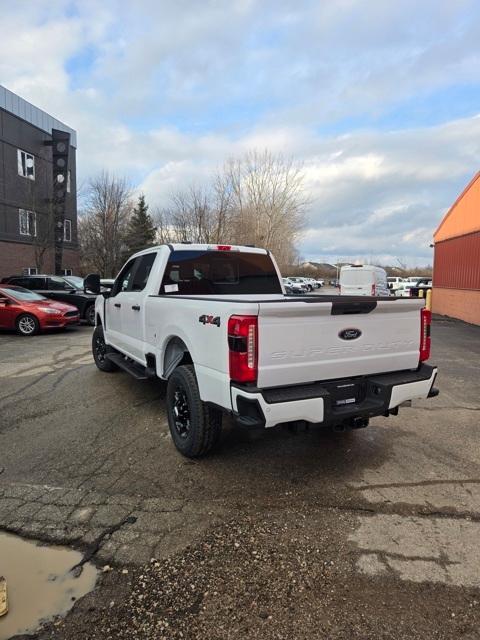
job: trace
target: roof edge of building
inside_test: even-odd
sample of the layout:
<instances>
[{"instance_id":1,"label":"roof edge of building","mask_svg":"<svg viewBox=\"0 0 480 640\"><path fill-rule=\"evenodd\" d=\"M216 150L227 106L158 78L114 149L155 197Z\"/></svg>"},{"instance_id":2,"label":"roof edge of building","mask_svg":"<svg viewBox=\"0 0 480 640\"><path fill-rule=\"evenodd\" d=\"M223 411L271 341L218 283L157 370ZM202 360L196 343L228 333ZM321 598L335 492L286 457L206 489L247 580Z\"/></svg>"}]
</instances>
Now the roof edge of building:
<instances>
[{"instance_id":1,"label":"roof edge of building","mask_svg":"<svg viewBox=\"0 0 480 640\"><path fill-rule=\"evenodd\" d=\"M473 185L480 177L480 171L477 171L470 181L457 198L445 214L433 234L434 240L441 229L443 225L455 209L464 196L470 189Z\"/></svg>"},{"instance_id":2,"label":"roof edge of building","mask_svg":"<svg viewBox=\"0 0 480 640\"><path fill-rule=\"evenodd\" d=\"M2 85L0 85L0 108L24 120L51 135L53 129L58 129L70 134L71 138L70 144L75 148L77 147L76 132L75 130L38 107L25 100Z\"/></svg>"}]
</instances>

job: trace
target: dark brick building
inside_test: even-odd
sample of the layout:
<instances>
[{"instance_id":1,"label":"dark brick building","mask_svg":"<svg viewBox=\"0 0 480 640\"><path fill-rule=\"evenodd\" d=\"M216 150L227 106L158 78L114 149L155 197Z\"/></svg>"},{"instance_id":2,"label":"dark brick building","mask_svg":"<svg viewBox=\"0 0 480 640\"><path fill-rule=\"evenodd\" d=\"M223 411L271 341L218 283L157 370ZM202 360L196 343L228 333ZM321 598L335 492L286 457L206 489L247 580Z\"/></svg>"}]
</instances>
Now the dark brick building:
<instances>
[{"instance_id":1,"label":"dark brick building","mask_svg":"<svg viewBox=\"0 0 480 640\"><path fill-rule=\"evenodd\" d=\"M20 273L76 273L78 269L77 215L76 186L76 132L51 116L0 86L0 277Z\"/></svg>"}]
</instances>

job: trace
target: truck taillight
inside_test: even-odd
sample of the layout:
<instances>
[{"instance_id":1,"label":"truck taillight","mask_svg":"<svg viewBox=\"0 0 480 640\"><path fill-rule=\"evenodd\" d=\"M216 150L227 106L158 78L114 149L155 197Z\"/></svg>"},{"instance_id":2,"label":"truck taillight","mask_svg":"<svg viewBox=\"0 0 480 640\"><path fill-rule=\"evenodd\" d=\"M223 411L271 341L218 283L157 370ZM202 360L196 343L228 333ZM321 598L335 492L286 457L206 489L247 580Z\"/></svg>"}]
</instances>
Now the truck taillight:
<instances>
[{"instance_id":1,"label":"truck taillight","mask_svg":"<svg viewBox=\"0 0 480 640\"><path fill-rule=\"evenodd\" d=\"M371 295L374 296L376 295L376 286L377 285L373 284L371 286Z\"/></svg>"},{"instance_id":2,"label":"truck taillight","mask_svg":"<svg viewBox=\"0 0 480 640\"><path fill-rule=\"evenodd\" d=\"M430 356L431 340L430 336L431 322L431 312L425 308L421 308L421 325L420 348L420 362L428 360Z\"/></svg>"},{"instance_id":3,"label":"truck taillight","mask_svg":"<svg viewBox=\"0 0 480 640\"><path fill-rule=\"evenodd\" d=\"M216 246L217 250L222 251L229 251L232 249L231 245L218 245Z\"/></svg>"},{"instance_id":4,"label":"truck taillight","mask_svg":"<svg viewBox=\"0 0 480 640\"><path fill-rule=\"evenodd\" d=\"M246 316L234 315L229 318L228 325L229 367L230 380L238 382L256 382L257 378L258 364L258 320L257 316Z\"/></svg>"}]
</instances>

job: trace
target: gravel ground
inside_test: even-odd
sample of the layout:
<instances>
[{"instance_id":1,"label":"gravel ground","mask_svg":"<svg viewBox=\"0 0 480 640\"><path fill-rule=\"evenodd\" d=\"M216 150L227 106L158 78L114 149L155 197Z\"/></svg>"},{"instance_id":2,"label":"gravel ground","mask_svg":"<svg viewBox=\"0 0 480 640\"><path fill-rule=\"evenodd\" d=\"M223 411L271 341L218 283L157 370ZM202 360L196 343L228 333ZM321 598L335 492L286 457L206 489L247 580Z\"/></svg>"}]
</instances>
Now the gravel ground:
<instances>
[{"instance_id":1,"label":"gravel ground","mask_svg":"<svg viewBox=\"0 0 480 640\"><path fill-rule=\"evenodd\" d=\"M95 595L89 595L79 603L67 620L61 620L44 630L40 638L79 640L93 639L114 640L137 638L151 640L186 638L283 640L321 638L349 640L353 638L477 639L480 619L478 590L460 590L443 585L405 583L399 585L394 574L375 581L354 571L356 552L345 540L334 535L337 530L356 529L355 519L351 514L334 509L317 511L305 504L302 510L258 513L231 519L210 531L199 543L164 561L154 559L140 568L128 569L115 568L103 574L104 605L99 607Z\"/></svg>"}]
</instances>

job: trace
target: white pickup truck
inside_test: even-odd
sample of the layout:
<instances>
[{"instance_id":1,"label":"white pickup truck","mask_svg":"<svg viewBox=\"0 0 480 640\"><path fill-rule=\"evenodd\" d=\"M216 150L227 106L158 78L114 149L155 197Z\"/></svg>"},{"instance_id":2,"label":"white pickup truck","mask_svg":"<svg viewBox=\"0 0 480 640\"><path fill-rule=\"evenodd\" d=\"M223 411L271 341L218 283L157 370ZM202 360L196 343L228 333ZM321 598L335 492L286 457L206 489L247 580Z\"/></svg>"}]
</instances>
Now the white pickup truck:
<instances>
[{"instance_id":1,"label":"white pickup truck","mask_svg":"<svg viewBox=\"0 0 480 640\"><path fill-rule=\"evenodd\" d=\"M102 291L96 302L96 323L92 343L94 361L101 371L125 370L138 379L159 378L167 381L166 401L170 431L177 449L185 456L198 457L212 448L220 434L223 413L231 416L244 428L267 428L284 423L320 423L342 430L365 427L372 416L397 414L399 405L414 398L426 398L439 394L433 386L438 369L425 363L430 352L430 315L421 299L315 295L287 296L274 257L264 249L243 246L183 244L153 247L132 256L120 271L111 291ZM85 279L89 289L100 293L99 275L92 274Z\"/></svg>"}]
</instances>

